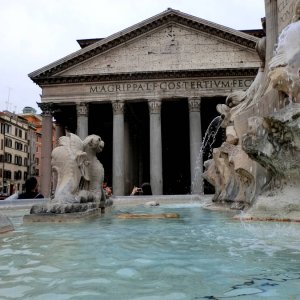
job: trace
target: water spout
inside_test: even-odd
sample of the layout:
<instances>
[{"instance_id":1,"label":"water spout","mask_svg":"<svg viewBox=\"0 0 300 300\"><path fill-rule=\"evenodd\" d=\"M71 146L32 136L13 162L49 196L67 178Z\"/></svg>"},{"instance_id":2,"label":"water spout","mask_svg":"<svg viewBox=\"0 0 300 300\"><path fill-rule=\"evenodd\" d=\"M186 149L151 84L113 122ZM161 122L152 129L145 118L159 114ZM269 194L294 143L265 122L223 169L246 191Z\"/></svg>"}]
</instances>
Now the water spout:
<instances>
[{"instance_id":1,"label":"water spout","mask_svg":"<svg viewBox=\"0 0 300 300\"><path fill-rule=\"evenodd\" d=\"M191 191L195 191L197 186L200 185L203 194L203 176L202 178L203 170L203 154L209 149L208 158L211 158L212 154L212 147L215 142L217 134L221 126L221 124L223 120L222 116L216 116L211 122L206 130L204 137L201 144L199 152L197 157L195 166L193 179L191 185Z\"/></svg>"}]
</instances>

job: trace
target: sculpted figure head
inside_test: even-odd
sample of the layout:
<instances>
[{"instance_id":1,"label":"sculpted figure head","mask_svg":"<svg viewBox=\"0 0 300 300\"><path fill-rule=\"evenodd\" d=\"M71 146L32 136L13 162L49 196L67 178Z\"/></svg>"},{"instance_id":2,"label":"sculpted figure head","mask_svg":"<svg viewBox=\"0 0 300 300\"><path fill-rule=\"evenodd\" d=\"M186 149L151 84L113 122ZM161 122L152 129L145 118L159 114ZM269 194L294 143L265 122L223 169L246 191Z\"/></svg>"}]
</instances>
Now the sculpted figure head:
<instances>
[{"instance_id":1,"label":"sculpted figure head","mask_svg":"<svg viewBox=\"0 0 300 300\"><path fill-rule=\"evenodd\" d=\"M88 149L96 153L101 153L104 147L104 142L102 141L100 136L96 135L89 135L84 139L83 144L84 150L87 151Z\"/></svg>"}]
</instances>

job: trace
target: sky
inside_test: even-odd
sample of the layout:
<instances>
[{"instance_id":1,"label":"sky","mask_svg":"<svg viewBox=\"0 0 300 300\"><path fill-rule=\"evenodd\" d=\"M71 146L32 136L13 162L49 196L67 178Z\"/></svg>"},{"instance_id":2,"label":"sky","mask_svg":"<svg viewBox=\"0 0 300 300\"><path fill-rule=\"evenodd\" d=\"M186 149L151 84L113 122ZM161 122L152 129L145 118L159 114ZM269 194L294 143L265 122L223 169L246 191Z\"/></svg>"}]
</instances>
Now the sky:
<instances>
[{"instance_id":1,"label":"sky","mask_svg":"<svg viewBox=\"0 0 300 300\"><path fill-rule=\"evenodd\" d=\"M1 39L0 54L0 111L7 110L20 114L25 106L30 106L40 112L36 102L41 102L41 88L31 81L28 74L80 49L77 39L104 38L162 12L170 8L238 30L245 29L261 29L261 18L265 16L264 5L264 0L253 0L249 1L241 0L8 0L0 0L0 35Z\"/></svg>"}]
</instances>

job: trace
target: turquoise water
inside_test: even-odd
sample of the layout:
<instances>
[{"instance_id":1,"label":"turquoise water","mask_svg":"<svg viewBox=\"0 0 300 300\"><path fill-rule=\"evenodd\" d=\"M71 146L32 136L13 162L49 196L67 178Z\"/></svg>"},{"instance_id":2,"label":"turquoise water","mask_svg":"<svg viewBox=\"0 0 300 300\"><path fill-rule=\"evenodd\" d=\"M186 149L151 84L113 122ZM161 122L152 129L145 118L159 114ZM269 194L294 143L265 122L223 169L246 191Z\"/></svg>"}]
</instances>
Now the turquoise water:
<instances>
[{"instance_id":1,"label":"turquoise water","mask_svg":"<svg viewBox=\"0 0 300 300\"><path fill-rule=\"evenodd\" d=\"M231 219L228 213L203 210L199 204L166 204L159 207L146 208L139 206L116 209L102 217L78 224L22 224L22 215L26 212L21 210L3 212L9 215L16 228L15 232L0 236L0 299L44 299L79 299L166 300L197 299L300 299L300 224L274 223L242 223ZM118 219L114 216L125 211L154 213L169 212L176 212L180 214L180 219L143 220L128 220Z\"/></svg>"}]
</instances>

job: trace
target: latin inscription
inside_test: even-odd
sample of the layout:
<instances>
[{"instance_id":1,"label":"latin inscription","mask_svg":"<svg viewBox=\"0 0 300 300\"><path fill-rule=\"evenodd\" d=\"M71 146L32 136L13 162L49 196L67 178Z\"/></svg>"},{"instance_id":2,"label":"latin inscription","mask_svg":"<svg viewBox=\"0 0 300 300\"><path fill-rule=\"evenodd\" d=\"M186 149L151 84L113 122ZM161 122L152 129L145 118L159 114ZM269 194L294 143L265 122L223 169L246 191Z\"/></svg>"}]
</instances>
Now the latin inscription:
<instances>
[{"instance_id":1,"label":"latin inscription","mask_svg":"<svg viewBox=\"0 0 300 300\"><path fill-rule=\"evenodd\" d=\"M222 80L209 80L187 81L173 81L151 82L122 83L118 84L117 83L109 84L102 84L90 86L90 93L107 93L136 92L159 91L186 90L204 90L233 89L245 89L249 87L253 81L252 79L226 79Z\"/></svg>"}]
</instances>

